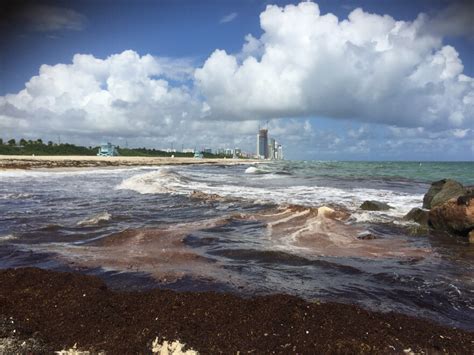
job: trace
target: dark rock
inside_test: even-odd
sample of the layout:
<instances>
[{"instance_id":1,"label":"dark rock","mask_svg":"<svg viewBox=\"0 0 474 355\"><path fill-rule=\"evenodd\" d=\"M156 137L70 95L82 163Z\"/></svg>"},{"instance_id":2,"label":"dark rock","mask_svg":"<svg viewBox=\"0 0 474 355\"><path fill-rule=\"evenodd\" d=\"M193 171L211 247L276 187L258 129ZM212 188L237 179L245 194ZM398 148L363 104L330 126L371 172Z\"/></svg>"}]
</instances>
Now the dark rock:
<instances>
[{"instance_id":1,"label":"dark rock","mask_svg":"<svg viewBox=\"0 0 474 355\"><path fill-rule=\"evenodd\" d=\"M463 185L456 181L451 179L444 179L432 183L431 187L425 195L423 201L423 208L428 209L438 206L451 199L452 198L457 197L466 193L466 190Z\"/></svg>"},{"instance_id":2,"label":"dark rock","mask_svg":"<svg viewBox=\"0 0 474 355\"><path fill-rule=\"evenodd\" d=\"M430 229L428 225L414 224L410 225L405 227L405 228L408 234L414 236L426 236L430 234Z\"/></svg>"},{"instance_id":3,"label":"dark rock","mask_svg":"<svg viewBox=\"0 0 474 355\"><path fill-rule=\"evenodd\" d=\"M392 207L385 203L376 201L364 201L360 207L362 210L375 211L382 211L391 209Z\"/></svg>"},{"instance_id":4,"label":"dark rock","mask_svg":"<svg viewBox=\"0 0 474 355\"><path fill-rule=\"evenodd\" d=\"M468 203L472 201L467 197L460 200L465 203L458 203L459 198L453 198L439 206L433 207L429 213L429 225L435 229L447 231L453 233L467 236L474 228L474 203Z\"/></svg>"},{"instance_id":5,"label":"dark rock","mask_svg":"<svg viewBox=\"0 0 474 355\"><path fill-rule=\"evenodd\" d=\"M357 237L357 239L363 240L367 240L380 239L375 235L373 234L368 231L360 233Z\"/></svg>"},{"instance_id":6,"label":"dark rock","mask_svg":"<svg viewBox=\"0 0 474 355\"><path fill-rule=\"evenodd\" d=\"M468 241L473 244L474 244L474 230L471 230L468 235Z\"/></svg>"},{"instance_id":7,"label":"dark rock","mask_svg":"<svg viewBox=\"0 0 474 355\"><path fill-rule=\"evenodd\" d=\"M418 223L421 225L428 225L429 215L429 211L418 208L413 208L404 216L404 220L413 221Z\"/></svg>"},{"instance_id":8,"label":"dark rock","mask_svg":"<svg viewBox=\"0 0 474 355\"><path fill-rule=\"evenodd\" d=\"M464 205L468 206L473 202L471 202L474 197L474 192L470 192L466 194L458 197L457 202L458 205Z\"/></svg>"}]
</instances>

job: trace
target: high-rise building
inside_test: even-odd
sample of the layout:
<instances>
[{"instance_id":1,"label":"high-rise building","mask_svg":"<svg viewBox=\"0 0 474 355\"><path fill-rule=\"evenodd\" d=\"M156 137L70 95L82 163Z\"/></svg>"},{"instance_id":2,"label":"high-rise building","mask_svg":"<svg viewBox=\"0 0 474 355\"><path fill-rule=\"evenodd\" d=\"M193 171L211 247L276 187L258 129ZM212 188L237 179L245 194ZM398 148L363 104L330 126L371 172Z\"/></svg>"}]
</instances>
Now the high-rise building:
<instances>
[{"instance_id":1,"label":"high-rise building","mask_svg":"<svg viewBox=\"0 0 474 355\"><path fill-rule=\"evenodd\" d=\"M268 159L269 155L268 148L268 129L260 129L258 134L257 137L257 157L263 159Z\"/></svg>"},{"instance_id":2,"label":"high-rise building","mask_svg":"<svg viewBox=\"0 0 474 355\"><path fill-rule=\"evenodd\" d=\"M276 159L275 152L276 154L276 142L274 138L270 138L269 141L268 150L268 154L269 154L268 158L274 160L272 159Z\"/></svg>"},{"instance_id":3,"label":"high-rise building","mask_svg":"<svg viewBox=\"0 0 474 355\"><path fill-rule=\"evenodd\" d=\"M277 149L277 159L279 160L283 160L284 158L283 152L283 148L281 144L278 144Z\"/></svg>"}]
</instances>

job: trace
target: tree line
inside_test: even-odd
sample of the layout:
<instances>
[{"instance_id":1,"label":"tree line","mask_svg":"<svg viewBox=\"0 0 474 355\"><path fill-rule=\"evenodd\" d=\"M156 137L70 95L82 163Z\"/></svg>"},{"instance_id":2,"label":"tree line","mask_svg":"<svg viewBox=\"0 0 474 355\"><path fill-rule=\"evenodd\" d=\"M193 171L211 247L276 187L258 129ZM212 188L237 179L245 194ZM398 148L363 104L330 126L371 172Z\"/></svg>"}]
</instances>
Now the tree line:
<instances>
[{"instance_id":1,"label":"tree line","mask_svg":"<svg viewBox=\"0 0 474 355\"><path fill-rule=\"evenodd\" d=\"M51 141L44 143L42 139L31 140L21 139L17 141L13 139L6 141L0 138L0 155L86 155L90 156L97 155L99 146L92 147L92 146L87 147L66 143L55 143ZM181 157L193 157L194 153L172 152L168 152L156 149L142 148L123 148L116 146L117 150L120 156L170 157L170 156ZM219 158L230 157L221 154L203 153L204 158Z\"/></svg>"}]
</instances>

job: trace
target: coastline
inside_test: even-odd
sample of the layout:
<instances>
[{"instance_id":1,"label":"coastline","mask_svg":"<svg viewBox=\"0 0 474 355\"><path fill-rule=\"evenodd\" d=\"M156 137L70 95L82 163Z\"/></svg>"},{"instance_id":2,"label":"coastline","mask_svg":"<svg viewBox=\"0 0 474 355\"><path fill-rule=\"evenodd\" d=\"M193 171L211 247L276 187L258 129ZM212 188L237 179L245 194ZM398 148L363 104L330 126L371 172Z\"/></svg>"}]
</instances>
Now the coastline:
<instances>
[{"instance_id":1,"label":"coastline","mask_svg":"<svg viewBox=\"0 0 474 355\"><path fill-rule=\"evenodd\" d=\"M335 303L308 302L296 297L285 295L256 296L248 299L225 293L205 292L179 292L157 289L143 292L111 291L98 277L74 273L51 271L34 268L0 270L0 321L0 344L20 344L24 347L31 345L41 352L48 352L71 348L76 344L78 350L111 353L149 353L153 340L179 341L202 354L221 353L289 353L312 354L316 349L318 353L450 353L474 353L474 332L449 328L421 319L399 314L368 311L357 306ZM29 350L21 347L24 353Z\"/></svg>"},{"instance_id":2,"label":"coastline","mask_svg":"<svg viewBox=\"0 0 474 355\"><path fill-rule=\"evenodd\" d=\"M166 157L138 157L118 156L110 157L88 156L33 156L11 155L0 155L0 170L21 169L40 169L63 168L84 168L107 167L121 167L144 166L179 165L203 164L222 165L247 164L257 163L257 160L247 159L202 159L175 157L176 158Z\"/></svg>"}]
</instances>

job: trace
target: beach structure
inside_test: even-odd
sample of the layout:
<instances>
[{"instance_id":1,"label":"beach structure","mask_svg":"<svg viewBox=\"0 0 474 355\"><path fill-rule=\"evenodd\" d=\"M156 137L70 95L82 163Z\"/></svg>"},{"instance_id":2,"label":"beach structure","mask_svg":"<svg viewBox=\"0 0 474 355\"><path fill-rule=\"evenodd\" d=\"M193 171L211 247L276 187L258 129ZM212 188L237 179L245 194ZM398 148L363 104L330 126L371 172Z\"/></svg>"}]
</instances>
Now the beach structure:
<instances>
[{"instance_id":1,"label":"beach structure","mask_svg":"<svg viewBox=\"0 0 474 355\"><path fill-rule=\"evenodd\" d=\"M117 156L119 155L117 150L116 147L109 142L105 143L103 143L99 148L97 155L98 156Z\"/></svg>"},{"instance_id":2,"label":"beach structure","mask_svg":"<svg viewBox=\"0 0 474 355\"><path fill-rule=\"evenodd\" d=\"M203 157L203 153L201 152L196 151L194 154L194 158L197 159L202 159Z\"/></svg>"}]
</instances>

